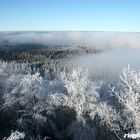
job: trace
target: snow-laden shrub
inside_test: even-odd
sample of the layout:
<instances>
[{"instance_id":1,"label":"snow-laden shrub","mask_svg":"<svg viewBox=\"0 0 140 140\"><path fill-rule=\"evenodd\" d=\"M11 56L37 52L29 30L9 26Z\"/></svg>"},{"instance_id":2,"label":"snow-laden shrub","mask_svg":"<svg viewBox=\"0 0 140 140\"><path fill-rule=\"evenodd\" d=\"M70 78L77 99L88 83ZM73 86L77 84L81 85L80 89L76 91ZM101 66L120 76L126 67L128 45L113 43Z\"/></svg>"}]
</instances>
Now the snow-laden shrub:
<instances>
[{"instance_id":1,"label":"snow-laden shrub","mask_svg":"<svg viewBox=\"0 0 140 140\"><path fill-rule=\"evenodd\" d=\"M26 74L21 74L13 75L8 78L7 77L6 86L6 92L4 96L3 97L5 100L5 106L11 106L13 104L18 103L22 106L28 105L31 104L35 104L36 100L44 98L45 90L43 78L38 74L40 73L36 73L34 74L30 74L24 75Z\"/></svg>"},{"instance_id":2,"label":"snow-laden shrub","mask_svg":"<svg viewBox=\"0 0 140 140\"><path fill-rule=\"evenodd\" d=\"M114 123L118 121L119 116L115 109L105 102L101 102L99 94L99 90L101 86L101 82L97 84L90 79L90 76L87 70L85 71L79 68L76 68L71 71L64 71L59 74L60 82L64 85L68 92L64 93L58 93L51 95L51 104L57 106L67 106L75 110L76 114L76 120L73 120L67 129L67 134L73 136L72 139L76 140L77 139L82 140L86 140L87 138L92 139L97 139L98 128L104 126L108 127L110 131L118 131L120 130L117 122L116 124ZM96 115L101 120L97 123L94 123ZM82 133L80 137L80 135L81 131ZM91 130L89 132L88 128L89 129ZM76 128L76 132L75 130L74 128ZM90 120L92 121L87 121ZM87 132L88 129L88 134Z\"/></svg>"},{"instance_id":3,"label":"snow-laden shrub","mask_svg":"<svg viewBox=\"0 0 140 140\"><path fill-rule=\"evenodd\" d=\"M129 130L129 132L134 133L139 133L140 131L140 71L137 71L132 68L129 65L128 67L123 69L123 73L120 77L122 82L121 83L121 91L117 92L113 90L118 100L122 106L122 110L120 115L126 120L119 120L123 122L123 125L125 130Z\"/></svg>"},{"instance_id":4,"label":"snow-laden shrub","mask_svg":"<svg viewBox=\"0 0 140 140\"><path fill-rule=\"evenodd\" d=\"M16 131L12 132L11 135L7 138L2 139L4 140L23 140L25 136L26 135L22 132Z\"/></svg>"},{"instance_id":5,"label":"snow-laden shrub","mask_svg":"<svg viewBox=\"0 0 140 140\"><path fill-rule=\"evenodd\" d=\"M60 82L62 82L64 86L67 90L67 93L63 94L64 95L60 94L61 95L57 94L52 97L52 98L57 100L61 102L59 103L62 104L65 106L69 106L70 108L74 108L74 109L76 112L78 117L84 115L84 113L90 112L90 111L95 109L97 104L99 100L99 96L97 91L96 91L99 87L99 86L92 82L89 77L88 70L84 71L80 68L76 68L71 71L68 72L64 71L60 73L59 78L60 76ZM60 97L62 99L57 99ZM62 96L64 97L61 97Z\"/></svg>"},{"instance_id":6,"label":"snow-laden shrub","mask_svg":"<svg viewBox=\"0 0 140 140\"><path fill-rule=\"evenodd\" d=\"M28 63L24 63L20 64L21 63L16 63L15 61L11 62L6 62L0 61L0 75L7 77L13 74L16 74L14 75L19 74L28 74L32 72L32 70Z\"/></svg>"}]
</instances>

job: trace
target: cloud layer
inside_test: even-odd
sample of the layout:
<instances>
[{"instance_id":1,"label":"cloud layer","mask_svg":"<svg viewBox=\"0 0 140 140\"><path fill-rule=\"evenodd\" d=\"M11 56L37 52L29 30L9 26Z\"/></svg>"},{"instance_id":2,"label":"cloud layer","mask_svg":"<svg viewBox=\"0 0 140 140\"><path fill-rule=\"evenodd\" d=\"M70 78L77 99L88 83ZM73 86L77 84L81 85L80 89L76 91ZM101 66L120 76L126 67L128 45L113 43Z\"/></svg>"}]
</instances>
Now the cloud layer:
<instances>
[{"instance_id":1,"label":"cloud layer","mask_svg":"<svg viewBox=\"0 0 140 140\"><path fill-rule=\"evenodd\" d=\"M106 48L131 47L140 47L140 33L130 33L112 32L0 32L0 43L15 43L20 44L29 43L34 44L53 45L60 45L64 46L69 45L77 45L90 46L92 47L101 49L102 48Z\"/></svg>"}]
</instances>

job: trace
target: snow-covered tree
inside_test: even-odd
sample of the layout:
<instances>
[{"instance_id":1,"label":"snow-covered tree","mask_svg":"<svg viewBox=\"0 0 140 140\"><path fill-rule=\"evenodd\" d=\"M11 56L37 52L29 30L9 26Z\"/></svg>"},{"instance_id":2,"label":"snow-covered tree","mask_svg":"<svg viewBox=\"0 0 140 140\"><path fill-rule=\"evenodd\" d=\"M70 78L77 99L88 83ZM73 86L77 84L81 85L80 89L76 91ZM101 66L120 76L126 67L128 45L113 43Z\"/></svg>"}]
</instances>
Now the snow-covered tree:
<instances>
[{"instance_id":1,"label":"snow-covered tree","mask_svg":"<svg viewBox=\"0 0 140 140\"><path fill-rule=\"evenodd\" d=\"M7 138L2 139L4 140L23 140L25 136L26 135L22 132L16 131L12 132L11 135Z\"/></svg>"},{"instance_id":2,"label":"snow-covered tree","mask_svg":"<svg viewBox=\"0 0 140 140\"><path fill-rule=\"evenodd\" d=\"M119 111L120 113L120 117L119 121L123 129L124 137L126 138L135 139L139 138L140 126L140 71L137 71L132 68L128 65L128 67L123 69L122 74L120 77L121 79L120 90L115 90L115 88L112 89L112 92L116 94L115 95L119 103L119 106L121 106ZM129 134L124 134L127 133Z\"/></svg>"},{"instance_id":3,"label":"snow-covered tree","mask_svg":"<svg viewBox=\"0 0 140 140\"><path fill-rule=\"evenodd\" d=\"M44 137L61 140L66 139L75 140L79 139L80 140L92 139L93 140L106 138L106 139L115 139L120 138L124 133L124 137L131 136L139 136L140 122L139 120L140 116L140 79L140 72L133 69L129 66L123 70L123 74L120 76L121 80L121 83L118 89L113 87L111 92L107 91L103 94L106 94L107 98L101 99L101 89L103 85L102 82L92 80L90 73L86 70L81 68L59 69L56 66L54 71L50 73L47 67L39 69L34 67L36 64L9 62L4 62L0 61L0 122L2 122L0 129L10 134L11 130L17 130L26 134L25 139L44 139ZM112 93L115 93L114 100L108 100ZM5 133L2 132L1 136L5 137ZM4 128L3 126L10 126L10 128ZM111 136L107 137L107 136L110 131ZM10 135L14 134L14 132Z\"/></svg>"}]
</instances>

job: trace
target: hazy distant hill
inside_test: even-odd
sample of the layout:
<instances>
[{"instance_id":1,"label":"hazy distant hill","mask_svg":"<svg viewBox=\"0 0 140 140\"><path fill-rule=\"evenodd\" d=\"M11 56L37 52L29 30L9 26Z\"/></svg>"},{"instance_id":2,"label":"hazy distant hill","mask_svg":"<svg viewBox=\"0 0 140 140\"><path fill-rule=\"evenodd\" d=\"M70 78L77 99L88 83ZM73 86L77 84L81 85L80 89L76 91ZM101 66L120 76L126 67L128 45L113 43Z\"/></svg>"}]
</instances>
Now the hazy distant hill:
<instances>
[{"instance_id":1,"label":"hazy distant hill","mask_svg":"<svg viewBox=\"0 0 140 140\"><path fill-rule=\"evenodd\" d=\"M79 55L95 53L98 53L102 51L100 50L95 49L92 47L76 46L63 47L57 46L46 46L42 45L26 44L21 44L19 45L8 45L0 46L0 59L9 60L27 60L32 61L30 60L36 61L34 60L39 61L46 59L44 58L54 59L65 58L74 56Z\"/></svg>"},{"instance_id":2,"label":"hazy distant hill","mask_svg":"<svg viewBox=\"0 0 140 140\"><path fill-rule=\"evenodd\" d=\"M43 46L45 45L37 44L20 44L10 43L12 44L8 43L1 43L0 46L0 51L8 51L23 50L27 50L25 51L30 50L43 48L47 48L47 45Z\"/></svg>"}]
</instances>

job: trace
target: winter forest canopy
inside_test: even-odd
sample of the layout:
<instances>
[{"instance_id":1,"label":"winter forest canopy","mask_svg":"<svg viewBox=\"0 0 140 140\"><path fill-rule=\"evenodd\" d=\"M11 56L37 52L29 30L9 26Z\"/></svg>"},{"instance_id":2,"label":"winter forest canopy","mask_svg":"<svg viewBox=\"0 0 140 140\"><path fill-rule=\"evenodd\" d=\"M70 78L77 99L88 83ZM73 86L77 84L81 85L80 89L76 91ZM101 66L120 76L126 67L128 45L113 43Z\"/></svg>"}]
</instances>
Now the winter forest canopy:
<instances>
[{"instance_id":1,"label":"winter forest canopy","mask_svg":"<svg viewBox=\"0 0 140 140\"><path fill-rule=\"evenodd\" d=\"M140 34L136 33L88 32L5 32L1 32L0 35L0 139L5 140L48 140L46 139L55 140L111 140L138 139L140 136L140 66L139 62L140 42L139 44Z\"/></svg>"}]
</instances>

